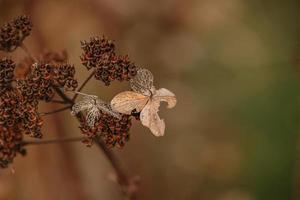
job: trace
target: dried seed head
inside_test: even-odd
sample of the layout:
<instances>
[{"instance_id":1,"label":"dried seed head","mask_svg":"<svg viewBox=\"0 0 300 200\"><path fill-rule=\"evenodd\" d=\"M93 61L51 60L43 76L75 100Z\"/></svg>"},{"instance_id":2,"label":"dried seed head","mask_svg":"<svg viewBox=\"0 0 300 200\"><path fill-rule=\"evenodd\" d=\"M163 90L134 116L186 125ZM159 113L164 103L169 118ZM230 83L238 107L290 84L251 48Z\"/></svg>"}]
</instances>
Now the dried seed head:
<instances>
[{"instance_id":1,"label":"dried seed head","mask_svg":"<svg viewBox=\"0 0 300 200\"><path fill-rule=\"evenodd\" d=\"M114 55L115 47L114 43L110 40L107 40L107 39L103 37L102 38L96 37L92 37L89 42L85 41L81 42L81 48L82 48L84 52L81 57L82 64L87 67L88 70L96 67L98 62L103 59L104 56L109 56Z\"/></svg>"},{"instance_id":2,"label":"dried seed head","mask_svg":"<svg viewBox=\"0 0 300 200\"><path fill-rule=\"evenodd\" d=\"M9 52L14 50L19 46L20 46L25 38L30 35L31 30L32 28L32 24L29 17L24 15L22 15L7 23L3 25L0 29L0 50Z\"/></svg>"},{"instance_id":3,"label":"dried seed head","mask_svg":"<svg viewBox=\"0 0 300 200\"><path fill-rule=\"evenodd\" d=\"M32 65L31 72L25 80L17 80L17 88L19 89L29 102L33 102L37 100L37 99L41 100L50 101L54 96L54 87L65 87L74 91L78 85L77 81L74 78L75 73L75 69L73 65L67 64L63 64L55 65L40 63L36 63Z\"/></svg>"},{"instance_id":4,"label":"dried seed head","mask_svg":"<svg viewBox=\"0 0 300 200\"><path fill-rule=\"evenodd\" d=\"M9 164L13 162L14 157L19 153L23 155L26 153L25 149L23 148L21 144L23 140L22 132L19 130L17 126L10 127L6 127L2 125L0 125L0 167L2 168L6 168Z\"/></svg>"},{"instance_id":5,"label":"dried seed head","mask_svg":"<svg viewBox=\"0 0 300 200\"><path fill-rule=\"evenodd\" d=\"M92 38L89 42L84 41L82 44L83 53L81 57L82 63L88 70L94 68L95 72L95 78L102 81L108 86L113 80L124 81L124 80L128 81L135 76L137 71L137 67L130 61L128 56L116 56L115 51L115 45L109 40L102 38L94 37L96 38Z\"/></svg>"},{"instance_id":6,"label":"dried seed head","mask_svg":"<svg viewBox=\"0 0 300 200\"><path fill-rule=\"evenodd\" d=\"M12 127L17 126L20 131L33 137L39 138L42 136L41 131L42 121L37 111L37 106L33 104L28 103L18 90L14 89L11 89L0 95L0 124L5 127Z\"/></svg>"},{"instance_id":7,"label":"dried seed head","mask_svg":"<svg viewBox=\"0 0 300 200\"><path fill-rule=\"evenodd\" d=\"M0 60L0 95L4 93L4 92L12 87L12 83L14 76L15 63L11 60L5 58Z\"/></svg>"},{"instance_id":8,"label":"dried seed head","mask_svg":"<svg viewBox=\"0 0 300 200\"><path fill-rule=\"evenodd\" d=\"M115 146L120 148L123 147L130 137L129 131L131 126L131 119L129 115L124 115L119 119L115 118L108 114L104 113L103 112L101 116L98 120L95 126L91 127L87 126L85 121L83 121L81 127L82 133L86 135L86 136L90 139L84 142L90 145L93 141L93 140L102 139L108 147L115 147Z\"/></svg>"}]
</instances>

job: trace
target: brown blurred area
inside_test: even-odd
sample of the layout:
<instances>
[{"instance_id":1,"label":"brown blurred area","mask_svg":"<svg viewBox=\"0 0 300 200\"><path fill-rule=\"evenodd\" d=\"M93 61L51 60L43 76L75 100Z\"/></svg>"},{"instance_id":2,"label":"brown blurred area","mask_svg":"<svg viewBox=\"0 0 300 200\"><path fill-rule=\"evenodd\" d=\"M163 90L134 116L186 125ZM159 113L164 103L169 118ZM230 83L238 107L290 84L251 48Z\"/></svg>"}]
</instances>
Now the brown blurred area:
<instances>
[{"instance_id":1,"label":"brown blurred area","mask_svg":"<svg viewBox=\"0 0 300 200\"><path fill-rule=\"evenodd\" d=\"M167 110L163 104L159 115L166 120L166 132L164 137L156 138L138 122L134 121L130 140L123 149L113 149L129 177L139 176L141 180L137 199L150 200L154 199L171 200L199 199L204 200L277 200L300 199L300 191L299 134L299 63L295 62L300 56L299 11L300 5L298 1L202 0L125 0L39 0L0 0L0 24L23 13L31 16L34 26L31 36L24 41L33 54L37 55L49 50L60 52L66 50L69 56L69 62L75 64L78 81L82 82L89 74L80 63L80 40L87 40L93 36L104 36L115 41L118 53L127 54L137 65L150 69L154 74L156 88L166 87L176 94L179 104L173 109ZM30 146L25 157L17 156L13 164L14 174L11 169L0 170L0 200L106 199L123 199L118 186L108 178L113 170L101 151L94 146L90 148L81 143L36 146ZM66 112L45 117L44 138L52 138L81 135L76 121ZM94 80L89 83L84 92L97 95L108 101L118 92L128 89L128 83L114 83L109 88ZM20 49L10 55L1 52L0 56L10 56L16 61L20 61L25 55ZM44 104L39 110L48 112L60 106Z\"/></svg>"}]
</instances>

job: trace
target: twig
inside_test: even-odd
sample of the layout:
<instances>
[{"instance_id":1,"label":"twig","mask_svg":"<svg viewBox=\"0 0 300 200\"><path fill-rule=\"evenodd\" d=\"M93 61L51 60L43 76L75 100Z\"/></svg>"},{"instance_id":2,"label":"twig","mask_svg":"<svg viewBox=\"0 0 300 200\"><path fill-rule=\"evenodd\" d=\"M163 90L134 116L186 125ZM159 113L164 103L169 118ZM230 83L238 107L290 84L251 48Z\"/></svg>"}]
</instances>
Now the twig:
<instances>
[{"instance_id":1,"label":"twig","mask_svg":"<svg viewBox=\"0 0 300 200\"><path fill-rule=\"evenodd\" d=\"M37 60L30 52L24 43L21 43L20 46L23 51L35 62L37 62Z\"/></svg>"},{"instance_id":2,"label":"twig","mask_svg":"<svg viewBox=\"0 0 300 200\"><path fill-rule=\"evenodd\" d=\"M56 92L65 102L70 104L73 105L74 103L74 101L64 94L59 88L55 87L54 88Z\"/></svg>"},{"instance_id":3,"label":"twig","mask_svg":"<svg viewBox=\"0 0 300 200\"><path fill-rule=\"evenodd\" d=\"M98 147L102 150L114 169L116 173L118 182L121 188L121 190L123 194L127 199L131 199L131 194L127 191L130 185L130 183L127 177L123 171L120 167L116 157L114 156L113 152L109 150L101 140L97 140L95 141ZM55 88L56 91L59 96L66 102L70 103L70 105L73 105L74 104L74 100L65 95L59 88ZM93 76L93 72L84 82L82 85L84 86L79 89L82 89L91 78ZM79 112L76 116L79 122L81 121L82 114L80 113ZM72 108L70 107L69 107L70 109Z\"/></svg>"},{"instance_id":4,"label":"twig","mask_svg":"<svg viewBox=\"0 0 300 200\"><path fill-rule=\"evenodd\" d=\"M134 197L134 193L130 191L130 185L131 185L130 181L127 177L123 171L120 167L120 165L117 160L117 159L113 153L109 150L101 140L96 140L94 141L97 145L104 153L104 154L106 157L110 162L115 171L117 178L117 182L119 185L122 193L126 199L133 199Z\"/></svg>"},{"instance_id":5,"label":"twig","mask_svg":"<svg viewBox=\"0 0 300 200\"><path fill-rule=\"evenodd\" d=\"M80 92L92 77L94 76L95 72L94 70L86 79L81 85L78 89L77 92ZM76 93L72 99L72 101L75 101L78 96L78 93Z\"/></svg>"},{"instance_id":6,"label":"twig","mask_svg":"<svg viewBox=\"0 0 300 200\"><path fill-rule=\"evenodd\" d=\"M50 103L54 103L63 104L69 104L67 102L59 100L51 100Z\"/></svg>"},{"instance_id":7,"label":"twig","mask_svg":"<svg viewBox=\"0 0 300 200\"><path fill-rule=\"evenodd\" d=\"M82 141L83 140L87 138L85 137L74 137L72 138L55 139L46 140L36 141L24 141L22 144L22 146L33 145L51 144L59 143L72 142Z\"/></svg>"},{"instance_id":8,"label":"twig","mask_svg":"<svg viewBox=\"0 0 300 200\"><path fill-rule=\"evenodd\" d=\"M73 106L68 106L55 110L48 112L46 112L38 113L42 116L44 116L53 114L61 112L66 110L72 107Z\"/></svg>"}]
</instances>

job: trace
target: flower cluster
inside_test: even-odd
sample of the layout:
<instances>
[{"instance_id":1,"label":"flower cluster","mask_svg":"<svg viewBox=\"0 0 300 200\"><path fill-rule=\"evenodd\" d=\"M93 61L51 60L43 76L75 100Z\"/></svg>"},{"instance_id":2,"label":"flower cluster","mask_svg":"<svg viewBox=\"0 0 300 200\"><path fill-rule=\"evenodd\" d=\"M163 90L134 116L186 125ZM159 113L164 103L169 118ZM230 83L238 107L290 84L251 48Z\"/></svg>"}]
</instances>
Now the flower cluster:
<instances>
[{"instance_id":1,"label":"flower cluster","mask_svg":"<svg viewBox=\"0 0 300 200\"><path fill-rule=\"evenodd\" d=\"M22 146L23 136L20 130L16 126L10 127L6 127L2 125L0 125L0 167L2 168L6 168L13 160L15 156L19 153L23 155L27 152L25 150Z\"/></svg>"},{"instance_id":2,"label":"flower cluster","mask_svg":"<svg viewBox=\"0 0 300 200\"><path fill-rule=\"evenodd\" d=\"M108 86L113 80L124 81L124 80L128 81L135 76L137 71L137 67L129 60L128 56L117 56L115 52L115 47L114 43L110 40L108 40L103 37L102 38L96 37L92 37L89 42L85 41L81 42L81 46L84 52L81 57L82 64L89 70L94 68L95 72L95 78L102 81Z\"/></svg>"},{"instance_id":3,"label":"flower cluster","mask_svg":"<svg viewBox=\"0 0 300 200\"><path fill-rule=\"evenodd\" d=\"M23 134L27 134L33 137L40 138L42 137L41 131L42 121L37 111L37 106L26 102L24 97L18 89L12 87L0 95L0 166L5 167L11 162L18 152L23 154L22 142Z\"/></svg>"},{"instance_id":4,"label":"flower cluster","mask_svg":"<svg viewBox=\"0 0 300 200\"><path fill-rule=\"evenodd\" d=\"M32 65L31 72L25 80L17 80L17 87L27 99L30 103L38 100L42 100L49 101L53 98L55 93L54 90L55 87L59 88L64 87L69 88L67 89L75 90L78 85L77 81L74 77L75 73L75 69L73 65L67 64L62 64L56 65L54 64L36 63Z\"/></svg>"},{"instance_id":5,"label":"flower cluster","mask_svg":"<svg viewBox=\"0 0 300 200\"><path fill-rule=\"evenodd\" d=\"M24 39L28 36L29 36L32 28L32 24L28 16L23 15L18 17L11 21L3 25L0 29L0 50L9 52L14 50L21 45Z\"/></svg>"},{"instance_id":6,"label":"flower cluster","mask_svg":"<svg viewBox=\"0 0 300 200\"><path fill-rule=\"evenodd\" d=\"M12 60L4 58L6 59L0 59L0 95L4 93L6 91L12 87L12 83L14 76L15 63Z\"/></svg>"},{"instance_id":7,"label":"flower cluster","mask_svg":"<svg viewBox=\"0 0 300 200\"><path fill-rule=\"evenodd\" d=\"M86 124L85 121L82 121L81 126L82 133L88 137L88 140L84 141L85 142L89 145L91 145L94 139L100 139L104 141L107 147L123 147L130 137L129 131L131 127L131 119L130 115L122 115L120 119L114 117L107 113L102 113L101 116L95 125L95 126L91 127Z\"/></svg>"}]
</instances>

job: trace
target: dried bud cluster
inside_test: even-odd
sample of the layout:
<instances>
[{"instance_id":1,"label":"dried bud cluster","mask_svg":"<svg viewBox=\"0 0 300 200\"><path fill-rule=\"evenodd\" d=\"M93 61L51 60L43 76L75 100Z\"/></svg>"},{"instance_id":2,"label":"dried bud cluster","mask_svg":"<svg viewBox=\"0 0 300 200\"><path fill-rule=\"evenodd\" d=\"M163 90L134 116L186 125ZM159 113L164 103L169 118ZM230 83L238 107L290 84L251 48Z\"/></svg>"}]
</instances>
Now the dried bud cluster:
<instances>
[{"instance_id":1,"label":"dried bud cluster","mask_svg":"<svg viewBox=\"0 0 300 200\"><path fill-rule=\"evenodd\" d=\"M15 156L19 153L23 155L27 152L25 150L24 147L23 149L21 144L23 140L23 136L20 130L16 126L10 127L6 127L2 125L0 125L0 167L2 168L6 168L13 160Z\"/></svg>"},{"instance_id":2,"label":"dried bud cluster","mask_svg":"<svg viewBox=\"0 0 300 200\"><path fill-rule=\"evenodd\" d=\"M14 73L15 65L13 61L5 58L0 60L0 95L4 93L4 92L12 87L12 82L14 77Z\"/></svg>"},{"instance_id":3,"label":"dried bud cluster","mask_svg":"<svg viewBox=\"0 0 300 200\"><path fill-rule=\"evenodd\" d=\"M26 96L28 101L31 102L37 101L38 99L41 100L49 101L53 98L54 94L54 87L65 87L69 89L75 90L78 85L77 81L74 78L75 73L75 69L73 65L65 64L55 65L40 63L35 63L32 67L31 72L25 80L18 80L17 84L17 88L21 91L24 96Z\"/></svg>"},{"instance_id":4,"label":"dried bud cluster","mask_svg":"<svg viewBox=\"0 0 300 200\"><path fill-rule=\"evenodd\" d=\"M110 40L108 40L103 37L101 38L95 37L91 38L89 42L85 41L81 43L82 48L84 52L81 57L82 64L89 70L93 68L95 71L95 79L103 81L106 85L110 85L110 82L116 80L121 81L125 80L128 81L135 76L137 71L137 67L129 60L128 56L117 56L115 52L115 47L114 43Z\"/></svg>"},{"instance_id":5,"label":"dried bud cluster","mask_svg":"<svg viewBox=\"0 0 300 200\"><path fill-rule=\"evenodd\" d=\"M32 24L28 16L23 15L18 17L11 21L3 25L0 29L0 50L9 52L14 50L19 46L20 46L25 38L30 35L31 30L32 28Z\"/></svg>"},{"instance_id":6,"label":"dried bud cluster","mask_svg":"<svg viewBox=\"0 0 300 200\"><path fill-rule=\"evenodd\" d=\"M89 144L90 144L96 139L101 138L105 143L108 147L123 147L127 141L128 141L130 136L129 132L131 125L131 117L128 115L122 115L121 119L118 119L108 114L104 113L103 112L99 120L95 125L94 127L88 127L84 121L82 123L81 129L84 135L85 133L89 139L89 141L85 141Z\"/></svg>"},{"instance_id":7,"label":"dried bud cluster","mask_svg":"<svg viewBox=\"0 0 300 200\"><path fill-rule=\"evenodd\" d=\"M23 134L27 134L33 137L40 138L42 137L41 131L42 121L37 111L37 106L32 104L26 103L24 96L15 88L11 88L11 89L0 95L0 167L6 167L8 163L12 162L13 158L15 157L17 152L21 153L24 151L21 147L22 137L23 139Z\"/></svg>"}]
</instances>

